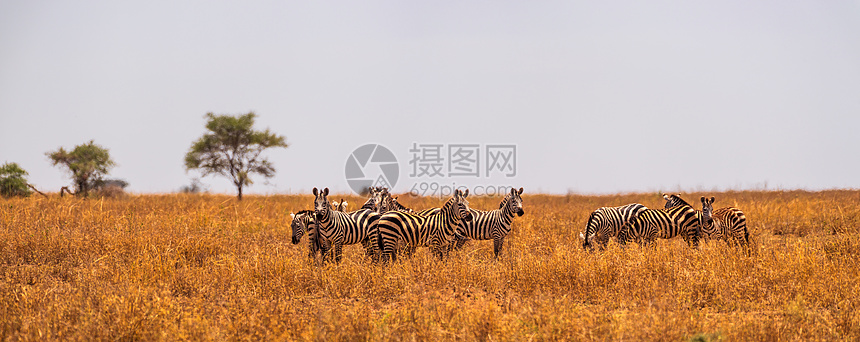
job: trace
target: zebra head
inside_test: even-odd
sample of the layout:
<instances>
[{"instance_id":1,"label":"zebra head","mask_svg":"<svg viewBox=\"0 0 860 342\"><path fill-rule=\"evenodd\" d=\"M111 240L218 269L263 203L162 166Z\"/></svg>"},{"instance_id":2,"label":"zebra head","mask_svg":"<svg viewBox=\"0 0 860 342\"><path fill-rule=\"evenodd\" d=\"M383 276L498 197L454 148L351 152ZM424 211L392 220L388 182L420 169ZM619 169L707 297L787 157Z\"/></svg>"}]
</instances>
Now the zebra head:
<instances>
[{"instance_id":1,"label":"zebra head","mask_svg":"<svg viewBox=\"0 0 860 342\"><path fill-rule=\"evenodd\" d=\"M469 192L468 188L464 191L457 189L454 195L456 217L461 220L466 221L472 221L472 215L470 210L468 201L466 199L468 196Z\"/></svg>"},{"instance_id":2,"label":"zebra head","mask_svg":"<svg viewBox=\"0 0 860 342\"><path fill-rule=\"evenodd\" d=\"M376 192L374 195L375 207L375 211L380 213L384 213L388 211L394 209L389 206L390 194L388 188L382 187L378 187Z\"/></svg>"},{"instance_id":3,"label":"zebra head","mask_svg":"<svg viewBox=\"0 0 860 342\"><path fill-rule=\"evenodd\" d=\"M512 188L510 194L506 195L508 208L511 212L515 213L519 216L524 215L523 204L521 196L523 192L522 186L519 190Z\"/></svg>"},{"instance_id":4,"label":"zebra head","mask_svg":"<svg viewBox=\"0 0 860 342\"><path fill-rule=\"evenodd\" d=\"M700 199L702 203L702 213L701 217L702 221L701 224L704 226L709 226L713 223L713 219L712 215L713 211L713 206L711 205L715 202L715 197L707 198L703 196Z\"/></svg>"},{"instance_id":5,"label":"zebra head","mask_svg":"<svg viewBox=\"0 0 860 342\"><path fill-rule=\"evenodd\" d=\"M692 207L691 205L680 197L680 194L667 194L663 193L663 198L667 201L664 207L665 209L669 209L675 206L684 205Z\"/></svg>"},{"instance_id":6,"label":"zebra head","mask_svg":"<svg viewBox=\"0 0 860 342\"><path fill-rule=\"evenodd\" d=\"M325 218L329 216L329 212L331 209L329 201L327 200L327 196L329 193L329 189L327 188L320 192L317 188L313 188L313 193L315 197L314 206L314 214L317 219L321 218Z\"/></svg>"},{"instance_id":7,"label":"zebra head","mask_svg":"<svg viewBox=\"0 0 860 342\"><path fill-rule=\"evenodd\" d=\"M298 244L307 229L307 223L306 221L307 215L312 212L309 210L303 210L296 214L292 213L290 214L292 219L291 225L292 233L292 244Z\"/></svg>"}]
</instances>

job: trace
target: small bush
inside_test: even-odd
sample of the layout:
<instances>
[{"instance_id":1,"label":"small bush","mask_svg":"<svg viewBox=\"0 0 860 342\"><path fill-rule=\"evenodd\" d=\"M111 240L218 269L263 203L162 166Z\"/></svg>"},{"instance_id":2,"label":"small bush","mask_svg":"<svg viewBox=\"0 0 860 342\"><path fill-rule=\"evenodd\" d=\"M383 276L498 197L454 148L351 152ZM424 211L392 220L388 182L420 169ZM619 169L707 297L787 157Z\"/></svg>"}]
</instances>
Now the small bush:
<instances>
[{"instance_id":1,"label":"small bush","mask_svg":"<svg viewBox=\"0 0 860 342\"><path fill-rule=\"evenodd\" d=\"M32 193L29 187L25 176L29 174L16 163L5 163L0 169L0 195L7 198L10 197L29 197Z\"/></svg>"}]
</instances>

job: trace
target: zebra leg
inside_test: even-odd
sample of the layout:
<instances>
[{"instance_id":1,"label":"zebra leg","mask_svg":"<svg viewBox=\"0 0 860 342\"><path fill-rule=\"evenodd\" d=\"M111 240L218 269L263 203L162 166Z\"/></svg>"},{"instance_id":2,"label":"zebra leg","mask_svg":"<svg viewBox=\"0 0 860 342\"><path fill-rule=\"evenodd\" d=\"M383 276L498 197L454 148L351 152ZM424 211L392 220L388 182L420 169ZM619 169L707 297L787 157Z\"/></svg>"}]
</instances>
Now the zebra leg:
<instances>
[{"instance_id":1,"label":"zebra leg","mask_svg":"<svg viewBox=\"0 0 860 342\"><path fill-rule=\"evenodd\" d=\"M335 242L333 247L334 251L333 256L335 263L339 264L341 262L342 256L342 249L343 245L342 242Z\"/></svg>"},{"instance_id":2,"label":"zebra leg","mask_svg":"<svg viewBox=\"0 0 860 342\"><path fill-rule=\"evenodd\" d=\"M380 247L380 257L384 265L389 263L389 261L397 261L397 240L392 238L385 238L381 235L378 243Z\"/></svg>"},{"instance_id":3,"label":"zebra leg","mask_svg":"<svg viewBox=\"0 0 860 342\"><path fill-rule=\"evenodd\" d=\"M366 237L360 242L365 251L365 257L370 257L375 263L378 259L378 254L376 251L376 242L372 242L370 238Z\"/></svg>"},{"instance_id":4,"label":"zebra leg","mask_svg":"<svg viewBox=\"0 0 860 342\"><path fill-rule=\"evenodd\" d=\"M468 238L467 238L463 236L458 236L455 241L451 244L454 246L454 249L459 250L463 247Z\"/></svg>"},{"instance_id":5,"label":"zebra leg","mask_svg":"<svg viewBox=\"0 0 860 342\"><path fill-rule=\"evenodd\" d=\"M319 250L321 251L323 258L328 257L330 257L330 252L332 248L331 243L330 241L322 237L319 241Z\"/></svg>"},{"instance_id":6,"label":"zebra leg","mask_svg":"<svg viewBox=\"0 0 860 342\"><path fill-rule=\"evenodd\" d=\"M599 251L604 251L607 245L609 240L609 236L606 234L601 234L600 236L593 238L597 240L598 247ZM593 245L591 248L592 252L593 250Z\"/></svg>"},{"instance_id":7,"label":"zebra leg","mask_svg":"<svg viewBox=\"0 0 860 342\"><path fill-rule=\"evenodd\" d=\"M503 247L504 237L499 237L497 236L494 240L494 259L498 259Z\"/></svg>"}]
</instances>

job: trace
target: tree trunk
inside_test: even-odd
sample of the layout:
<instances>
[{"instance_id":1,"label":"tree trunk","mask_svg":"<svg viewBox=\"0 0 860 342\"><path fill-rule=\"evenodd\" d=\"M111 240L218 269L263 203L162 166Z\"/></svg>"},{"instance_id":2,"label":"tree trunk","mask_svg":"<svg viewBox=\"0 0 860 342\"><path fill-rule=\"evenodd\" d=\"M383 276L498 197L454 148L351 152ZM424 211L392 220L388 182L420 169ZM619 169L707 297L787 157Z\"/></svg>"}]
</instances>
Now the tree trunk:
<instances>
[{"instance_id":1,"label":"tree trunk","mask_svg":"<svg viewBox=\"0 0 860 342\"><path fill-rule=\"evenodd\" d=\"M240 202L242 199L242 185L237 185L238 192L238 196L237 197Z\"/></svg>"},{"instance_id":2,"label":"tree trunk","mask_svg":"<svg viewBox=\"0 0 860 342\"><path fill-rule=\"evenodd\" d=\"M48 196L37 189L32 185L28 183L27 186L33 190L37 193L45 197L46 198L48 198ZM61 196L62 198L62 193Z\"/></svg>"}]
</instances>

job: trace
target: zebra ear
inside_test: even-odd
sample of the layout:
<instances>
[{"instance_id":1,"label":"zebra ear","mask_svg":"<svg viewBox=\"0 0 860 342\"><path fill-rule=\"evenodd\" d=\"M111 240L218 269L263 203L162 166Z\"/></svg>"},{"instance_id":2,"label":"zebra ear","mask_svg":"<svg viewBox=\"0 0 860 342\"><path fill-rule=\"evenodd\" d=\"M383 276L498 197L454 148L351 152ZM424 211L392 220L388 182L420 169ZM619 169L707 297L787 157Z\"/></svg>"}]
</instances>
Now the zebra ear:
<instances>
[{"instance_id":1,"label":"zebra ear","mask_svg":"<svg viewBox=\"0 0 860 342\"><path fill-rule=\"evenodd\" d=\"M668 201L669 199L670 201L669 195L668 195L664 193L663 192L662 196L664 199Z\"/></svg>"},{"instance_id":2,"label":"zebra ear","mask_svg":"<svg viewBox=\"0 0 860 342\"><path fill-rule=\"evenodd\" d=\"M703 195L700 199L702 203L705 203L706 201L706 199Z\"/></svg>"},{"instance_id":3,"label":"zebra ear","mask_svg":"<svg viewBox=\"0 0 860 342\"><path fill-rule=\"evenodd\" d=\"M295 218L295 213L290 213L291 218Z\"/></svg>"},{"instance_id":4,"label":"zebra ear","mask_svg":"<svg viewBox=\"0 0 860 342\"><path fill-rule=\"evenodd\" d=\"M518 195L521 195L523 192L523 188L521 188L523 187L519 188L518 193Z\"/></svg>"},{"instance_id":5,"label":"zebra ear","mask_svg":"<svg viewBox=\"0 0 860 342\"><path fill-rule=\"evenodd\" d=\"M711 204L712 203L715 201L715 197L712 196L710 200Z\"/></svg>"},{"instance_id":6,"label":"zebra ear","mask_svg":"<svg viewBox=\"0 0 860 342\"><path fill-rule=\"evenodd\" d=\"M515 188L511 188L510 194L513 195L517 195L517 190Z\"/></svg>"},{"instance_id":7,"label":"zebra ear","mask_svg":"<svg viewBox=\"0 0 860 342\"><path fill-rule=\"evenodd\" d=\"M318 192L319 190L315 187L314 189L313 187L313 192L314 196L318 196Z\"/></svg>"},{"instance_id":8,"label":"zebra ear","mask_svg":"<svg viewBox=\"0 0 860 342\"><path fill-rule=\"evenodd\" d=\"M329 188L326 187L323 191L323 196L328 196L329 192Z\"/></svg>"},{"instance_id":9,"label":"zebra ear","mask_svg":"<svg viewBox=\"0 0 860 342\"><path fill-rule=\"evenodd\" d=\"M466 189L464 193L463 191L463 197L468 197L469 193L469 189Z\"/></svg>"}]
</instances>

